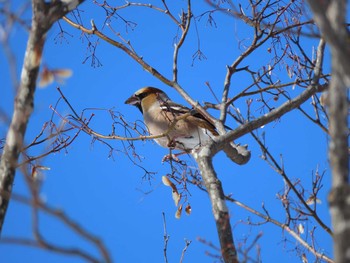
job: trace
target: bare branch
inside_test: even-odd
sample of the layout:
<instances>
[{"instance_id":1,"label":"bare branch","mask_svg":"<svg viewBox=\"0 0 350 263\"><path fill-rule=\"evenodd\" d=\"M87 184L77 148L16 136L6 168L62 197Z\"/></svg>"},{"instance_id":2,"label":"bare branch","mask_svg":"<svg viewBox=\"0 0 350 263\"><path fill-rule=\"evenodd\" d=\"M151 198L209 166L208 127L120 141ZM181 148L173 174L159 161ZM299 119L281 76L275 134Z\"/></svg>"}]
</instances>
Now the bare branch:
<instances>
[{"instance_id":1,"label":"bare branch","mask_svg":"<svg viewBox=\"0 0 350 263\"><path fill-rule=\"evenodd\" d=\"M266 215L262 213L235 199L231 197L225 196L226 200L227 200L237 205L254 214L266 220L266 222L270 222L279 227L285 231L289 234L295 239L304 247L318 258L324 260L329 263L333 263L336 262L322 253L318 252L314 247L310 245L300 237L300 235L294 231L288 226L287 225L282 223L275 219L271 218L268 214Z\"/></svg>"},{"instance_id":2,"label":"bare branch","mask_svg":"<svg viewBox=\"0 0 350 263\"><path fill-rule=\"evenodd\" d=\"M128 48L124 45L121 43L110 38L97 29L96 25L93 23L92 29L88 29L83 26L76 23L66 17L62 18L69 24L77 29L82 31L87 34L91 35L95 35L102 39L108 43L120 49L132 58L138 63L146 70L154 76L164 83L169 86L173 86L173 82L168 79L154 68L144 61L142 57L138 56L134 51Z\"/></svg>"},{"instance_id":3,"label":"bare branch","mask_svg":"<svg viewBox=\"0 0 350 263\"><path fill-rule=\"evenodd\" d=\"M188 33L190 27L190 23L192 18L191 7L191 0L188 0L188 8L187 13L183 13L182 16L186 23L184 27L184 29L182 25L183 31L181 37L179 41L175 46L173 58L173 82L177 83L178 73L178 65L177 60L178 62L178 57L179 51L185 40Z\"/></svg>"}]
</instances>

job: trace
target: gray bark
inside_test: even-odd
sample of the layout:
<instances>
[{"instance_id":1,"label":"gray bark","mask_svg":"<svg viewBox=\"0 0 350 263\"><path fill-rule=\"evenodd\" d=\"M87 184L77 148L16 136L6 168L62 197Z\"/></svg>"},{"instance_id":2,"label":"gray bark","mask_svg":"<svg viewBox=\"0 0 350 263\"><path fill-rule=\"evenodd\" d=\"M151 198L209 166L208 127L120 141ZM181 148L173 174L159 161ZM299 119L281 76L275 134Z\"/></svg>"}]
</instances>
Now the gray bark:
<instances>
[{"instance_id":1,"label":"gray bark","mask_svg":"<svg viewBox=\"0 0 350 263\"><path fill-rule=\"evenodd\" d=\"M233 235L230 222L230 217L228 209L226 205L225 197L221 182L218 178L214 169L212 162L212 154L208 146L204 146L194 153L193 155L196 161L201 172L202 178L210 199L213 213L216 224L217 231L220 243L222 257L226 263L238 263L237 252L234 243L233 239Z\"/></svg>"},{"instance_id":2,"label":"gray bark","mask_svg":"<svg viewBox=\"0 0 350 263\"><path fill-rule=\"evenodd\" d=\"M320 30L322 36L330 46L332 61L332 77L329 90L329 98L328 102L329 116L329 130L330 134L329 155L332 173L332 188L328 197L332 221L334 244L334 252L335 262L340 263L350 262L350 197L349 174L349 152L348 137L349 133L348 120L349 103L347 94L350 83L350 36L346 26L346 19L347 1L343 0L324 1L308 0L314 15L314 19Z\"/></svg>"}]
</instances>

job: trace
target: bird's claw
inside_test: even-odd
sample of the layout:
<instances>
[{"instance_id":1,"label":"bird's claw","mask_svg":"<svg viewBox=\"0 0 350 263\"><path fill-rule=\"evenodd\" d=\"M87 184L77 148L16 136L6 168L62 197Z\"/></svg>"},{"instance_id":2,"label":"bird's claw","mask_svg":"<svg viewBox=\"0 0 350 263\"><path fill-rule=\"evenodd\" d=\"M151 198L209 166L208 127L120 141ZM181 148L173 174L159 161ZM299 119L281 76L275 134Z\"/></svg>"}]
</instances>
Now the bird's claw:
<instances>
[{"instance_id":1,"label":"bird's claw","mask_svg":"<svg viewBox=\"0 0 350 263\"><path fill-rule=\"evenodd\" d=\"M167 161L171 161L180 162L180 160L177 156L176 154L171 154L173 153L165 155L162 159L162 163L166 162Z\"/></svg>"}]
</instances>

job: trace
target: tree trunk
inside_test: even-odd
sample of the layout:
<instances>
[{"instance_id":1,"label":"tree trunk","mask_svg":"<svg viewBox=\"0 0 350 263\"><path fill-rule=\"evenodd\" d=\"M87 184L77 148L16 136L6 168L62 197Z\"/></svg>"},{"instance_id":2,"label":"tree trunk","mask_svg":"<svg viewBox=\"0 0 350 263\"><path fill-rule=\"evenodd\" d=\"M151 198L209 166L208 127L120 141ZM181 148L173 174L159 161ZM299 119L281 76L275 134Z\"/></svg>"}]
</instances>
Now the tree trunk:
<instances>
[{"instance_id":1,"label":"tree trunk","mask_svg":"<svg viewBox=\"0 0 350 263\"><path fill-rule=\"evenodd\" d=\"M346 27L346 0L323 1L309 0L309 3L314 14L314 19L320 29L322 36L330 46L332 58L332 78L330 84L328 99L330 143L329 146L329 157L331 165L332 175L332 188L328 198L332 220L334 244L334 255L336 263L341 263L350 262L350 197L349 174L349 152L348 137L349 133L348 122L349 101L348 100L348 88L350 85L350 36Z\"/></svg>"}]
</instances>

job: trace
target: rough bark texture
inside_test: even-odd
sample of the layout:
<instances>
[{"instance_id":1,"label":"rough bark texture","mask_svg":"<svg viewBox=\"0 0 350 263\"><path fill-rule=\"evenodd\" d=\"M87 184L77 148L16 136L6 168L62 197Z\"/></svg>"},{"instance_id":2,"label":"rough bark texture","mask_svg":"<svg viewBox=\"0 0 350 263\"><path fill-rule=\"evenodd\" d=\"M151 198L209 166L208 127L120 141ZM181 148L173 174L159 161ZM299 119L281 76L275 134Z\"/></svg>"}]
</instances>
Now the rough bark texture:
<instances>
[{"instance_id":1,"label":"rough bark texture","mask_svg":"<svg viewBox=\"0 0 350 263\"><path fill-rule=\"evenodd\" d=\"M50 3L45 3L44 1L32 0L32 23L29 35L21 74L21 78L19 87L14 104L14 110L10 126L8 130L0 165L0 234L2 229L8 205L20 153L23 147L24 138L28 122L34 107L34 94L44 46L46 32L51 28L52 24L68 12L75 8L81 1L76 0L63 2L57 1Z\"/></svg>"},{"instance_id":2,"label":"rough bark texture","mask_svg":"<svg viewBox=\"0 0 350 263\"><path fill-rule=\"evenodd\" d=\"M224 193L221 182L218 178L212 164L212 154L207 146L200 149L199 152L194 154L194 158L195 158L201 173L204 183L211 201L212 209L214 217L216 223L217 231L220 243L221 251L225 263L238 263L237 255L237 251L234 244L232 231L230 221L230 216L226 205Z\"/></svg>"},{"instance_id":3,"label":"rough bark texture","mask_svg":"<svg viewBox=\"0 0 350 263\"><path fill-rule=\"evenodd\" d=\"M320 29L322 36L330 46L332 58L332 77L329 90L329 130L331 139L329 146L329 156L332 172L332 188L329 197L329 202L334 236L334 252L335 262L340 263L350 262L350 199L348 137L349 133L348 122L348 116L349 104L347 95L350 84L350 36L346 27L345 19L346 15L346 0L323 1L309 0L309 3L314 14L314 19Z\"/></svg>"}]
</instances>

